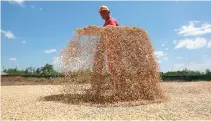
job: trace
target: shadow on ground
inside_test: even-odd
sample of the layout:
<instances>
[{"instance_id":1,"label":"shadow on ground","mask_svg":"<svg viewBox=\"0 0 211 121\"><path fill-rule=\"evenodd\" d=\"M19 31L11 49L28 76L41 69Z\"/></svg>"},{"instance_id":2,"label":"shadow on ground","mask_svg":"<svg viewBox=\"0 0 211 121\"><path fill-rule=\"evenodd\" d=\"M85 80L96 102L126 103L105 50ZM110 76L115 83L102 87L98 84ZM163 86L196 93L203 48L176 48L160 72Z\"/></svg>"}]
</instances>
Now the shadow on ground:
<instances>
[{"instance_id":1,"label":"shadow on ground","mask_svg":"<svg viewBox=\"0 0 211 121\"><path fill-rule=\"evenodd\" d=\"M129 106L133 106L144 105L154 103L161 103L161 101L151 101L147 100L131 101L118 101L118 99L113 96L102 96L96 97L98 96L93 96L86 94L61 94L57 95L52 95L46 96L41 98L41 101L51 101L63 103L67 104L80 105L103 107L113 107L122 106L126 107Z\"/></svg>"},{"instance_id":2,"label":"shadow on ground","mask_svg":"<svg viewBox=\"0 0 211 121\"><path fill-rule=\"evenodd\" d=\"M46 96L41 99L43 101L52 101L71 104L77 104L75 105L82 104L99 104L114 103L115 101L114 97L112 96L106 97L102 96L96 97L98 96L93 96L85 94L61 94L57 95L52 95Z\"/></svg>"}]
</instances>

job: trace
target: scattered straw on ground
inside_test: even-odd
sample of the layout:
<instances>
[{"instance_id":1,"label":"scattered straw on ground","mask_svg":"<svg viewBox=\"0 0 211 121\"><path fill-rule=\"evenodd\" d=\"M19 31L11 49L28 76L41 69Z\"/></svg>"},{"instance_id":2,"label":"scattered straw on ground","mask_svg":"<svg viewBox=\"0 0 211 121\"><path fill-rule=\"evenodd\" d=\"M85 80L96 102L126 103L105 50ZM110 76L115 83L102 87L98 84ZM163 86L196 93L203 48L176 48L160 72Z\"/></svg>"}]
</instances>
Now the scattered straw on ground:
<instances>
[{"instance_id":1,"label":"scattered straw on ground","mask_svg":"<svg viewBox=\"0 0 211 121\"><path fill-rule=\"evenodd\" d=\"M1 116L2 120L68 120L107 120L164 120L211 120L211 82L187 82L189 83L184 82L176 83L169 82L167 83L161 83L161 86L170 100L165 103L155 103L146 105L130 106L124 106L118 107L105 105L104 107L100 107L96 104L97 105L87 105L88 102L81 97L84 93L80 91L90 87L90 85L70 85L72 90L69 90L69 95L65 95L59 91L62 86L54 85L47 85L43 86L39 85L21 86L1 86Z\"/></svg>"}]
</instances>

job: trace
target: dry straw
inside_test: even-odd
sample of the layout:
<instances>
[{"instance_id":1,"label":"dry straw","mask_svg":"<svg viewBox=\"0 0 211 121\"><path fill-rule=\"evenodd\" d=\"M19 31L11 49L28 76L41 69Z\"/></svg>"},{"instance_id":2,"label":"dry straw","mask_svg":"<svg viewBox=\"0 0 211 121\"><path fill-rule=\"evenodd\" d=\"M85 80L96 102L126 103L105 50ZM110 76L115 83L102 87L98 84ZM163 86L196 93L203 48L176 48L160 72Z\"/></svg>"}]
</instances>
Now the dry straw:
<instances>
[{"instance_id":1,"label":"dry straw","mask_svg":"<svg viewBox=\"0 0 211 121\"><path fill-rule=\"evenodd\" d=\"M157 62L155 57L153 48L149 37L146 31L142 29L135 27L122 26L118 27L114 27L110 26L106 27L90 26L84 28L76 29L76 34L62 53L62 68L65 73L67 77L71 77L73 72L74 71L78 73L89 72L91 77L86 77L90 79L91 89L86 91L87 98L91 98L97 101L101 101L105 99L111 101L122 101L143 100L147 100L151 101L160 100L164 99L163 91L160 87L159 80L160 82L159 66Z\"/></svg>"}]
</instances>

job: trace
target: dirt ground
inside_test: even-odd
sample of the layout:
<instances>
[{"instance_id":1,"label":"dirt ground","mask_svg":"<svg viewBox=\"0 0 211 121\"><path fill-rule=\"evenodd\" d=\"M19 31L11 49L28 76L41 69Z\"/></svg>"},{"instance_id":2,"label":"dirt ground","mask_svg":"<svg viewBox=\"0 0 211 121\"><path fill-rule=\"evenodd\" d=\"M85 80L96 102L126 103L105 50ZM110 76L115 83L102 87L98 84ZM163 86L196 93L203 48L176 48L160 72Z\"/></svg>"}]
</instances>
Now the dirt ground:
<instances>
[{"instance_id":1,"label":"dirt ground","mask_svg":"<svg viewBox=\"0 0 211 121\"><path fill-rule=\"evenodd\" d=\"M62 95L60 89L61 91L62 86L54 85L39 85L7 86L1 86L1 116L3 120L10 120L14 119L19 120L68 120L72 119L91 120L105 120L103 119L112 120L122 120L120 119L129 120L139 119L148 120L164 120L162 119L171 120L211 120L211 82L163 82L161 84L167 95L169 99L166 103L156 103L144 105L145 104L134 106L123 106L115 107L107 106L101 107L94 105L88 105L80 99L78 95L81 95L81 89L89 87L86 85L71 85L70 95Z\"/></svg>"}]
</instances>

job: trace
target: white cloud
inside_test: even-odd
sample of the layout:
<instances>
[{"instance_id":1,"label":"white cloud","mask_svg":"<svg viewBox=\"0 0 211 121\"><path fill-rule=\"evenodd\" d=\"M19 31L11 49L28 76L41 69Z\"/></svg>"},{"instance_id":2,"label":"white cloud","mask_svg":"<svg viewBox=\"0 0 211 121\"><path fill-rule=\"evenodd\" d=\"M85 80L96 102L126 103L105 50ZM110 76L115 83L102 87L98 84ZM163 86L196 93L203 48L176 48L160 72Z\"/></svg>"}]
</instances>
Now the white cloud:
<instances>
[{"instance_id":1,"label":"white cloud","mask_svg":"<svg viewBox=\"0 0 211 121\"><path fill-rule=\"evenodd\" d=\"M202 24L198 27L196 27L196 23L197 24L200 22L198 21L190 21L188 25L182 26L180 28L175 30L176 31L178 35L187 36L197 36L206 34L211 33L211 24L207 24L207 23Z\"/></svg>"},{"instance_id":2,"label":"white cloud","mask_svg":"<svg viewBox=\"0 0 211 121\"><path fill-rule=\"evenodd\" d=\"M158 63L162 63L162 61L157 58L156 59L157 64Z\"/></svg>"},{"instance_id":3,"label":"white cloud","mask_svg":"<svg viewBox=\"0 0 211 121\"><path fill-rule=\"evenodd\" d=\"M210 65L211 61L211 58L206 58L208 59L203 59L199 61L194 61L184 64L175 64L173 70L176 71L178 70L182 70L186 68L189 70L198 71L202 71L203 72L207 69L211 69L211 63Z\"/></svg>"},{"instance_id":4,"label":"white cloud","mask_svg":"<svg viewBox=\"0 0 211 121\"><path fill-rule=\"evenodd\" d=\"M177 42L177 40L173 40L173 44L176 44Z\"/></svg>"},{"instance_id":5,"label":"white cloud","mask_svg":"<svg viewBox=\"0 0 211 121\"><path fill-rule=\"evenodd\" d=\"M27 42L25 41L20 41L24 44Z\"/></svg>"},{"instance_id":6,"label":"white cloud","mask_svg":"<svg viewBox=\"0 0 211 121\"><path fill-rule=\"evenodd\" d=\"M40 11L43 11L42 7L41 9L40 7Z\"/></svg>"},{"instance_id":7,"label":"white cloud","mask_svg":"<svg viewBox=\"0 0 211 121\"><path fill-rule=\"evenodd\" d=\"M209 42L207 47L210 48L211 48L211 41Z\"/></svg>"},{"instance_id":8,"label":"white cloud","mask_svg":"<svg viewBox=\"0 0 211 121\"><path fill-rule=\"evenodd\" d=\"M10 61L16 61L16 58L9 58Z\"/></svg>"},{"instance_id":9,"label":"white cloud","mask_svg":"<svg viewBox=\"0 0 211 121\"><path fill-rule=\"evenodd\" d=\"M54 57L53 59L53 63L52 61L53 66L56 71L61 71L63 63L62 64L62 60L63 56L59 56L61 57Z\"/></svg>"},{"instance_id":10,"label":"white cloud","mask_svg":"<svg viewBox=\"0 0 211 121\"><path fill-rule=\"evenodd\" d=\"M161 46L163 46L161 47L165 46L164 42Z\"/></svg>"},{"instance_id":11,"label":"white cloud","mask_svg":"<svg viewBox=\"0 0 211 121\"><path fill-rule=\"evenodd\" d=\"M2 31L0 32L4 34L4 36L5 36L9 39L16 39L15 35L11 32L9 31L0 30Z\"/></svg>"},{"instance_id":12,"label":"white cloud","mask_svg":"<svg viewBox=\"0 0 211 121\"><path fill-rule=\"evenodd\" d=\"M17 4L23 7L24 7L24 4L25 0L8 0L9 3L13 4Z\"/></svg>"},{"instance_id":13,"label":"white cloud","mask_svg":"<svg viewBox=\"0 0 211 121\"><path fill-rule=\"evenodd\" d=\"M179 60L183 59L185 57L177 56L176 59Z\"/></svg>"},{"instance_id":14,"label":"white cloud","mask_svg":"<svg viewBox=\"0 0 211 121\"><path fill-rule=\"evenodd\" d=\"M164 56L164 53L161 51L155 51L155 56L158 58Z\"/></svg>"},{"instance_id":15,"label":"white cloud","mask_svg":"<svg viewBox=\"0 0 211 121\"><path fill-rule=\"evenodd\" d=\"M179 41L175 47L176 48L182 48L193 49L197 49L202 47L206 45L207 41L205 38L197 37L199 38L195 38L195 40L193 39L189 39L179 40Z\"/></svg>"},{"instance_id":16,"label":"white cloud","mask_svg":"<svg viewBox=\"0 0 211 121\"><path fill-rule=\"evenodd\" d=\"M168 49L169 48L165 48L166 52Z\"/></svg>"},{"instance_id":17,"label":"white cloud","mask_svg":"<svg viewBox=\"0 0 211 121\"><path fill-rule=\"evenodd\" d=\"M48 50L45 50L45 53L50 54L48 53L53 53L57 52L56 49L52 49Z\"/></svg>"},{"instance_id":18,"label":"white cloud","mask_svg":"<svg viewBox=\"0 0 211 121\"><path fill-rule=\"evenodd\" d=\"M164 60L168 60L168 57L164 57Z\"/></svg>"}]
</instances>

